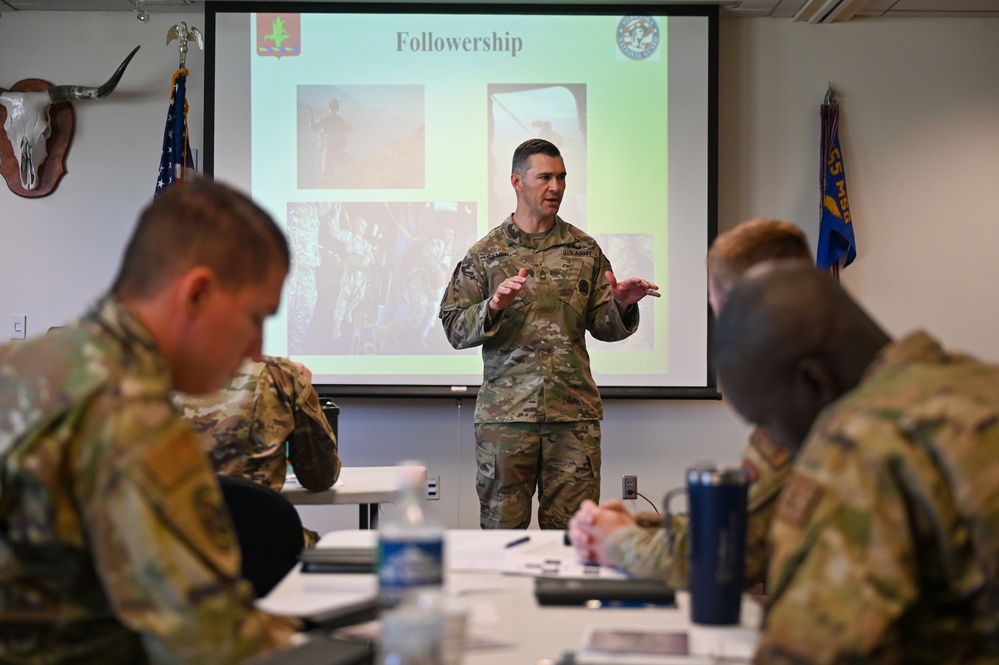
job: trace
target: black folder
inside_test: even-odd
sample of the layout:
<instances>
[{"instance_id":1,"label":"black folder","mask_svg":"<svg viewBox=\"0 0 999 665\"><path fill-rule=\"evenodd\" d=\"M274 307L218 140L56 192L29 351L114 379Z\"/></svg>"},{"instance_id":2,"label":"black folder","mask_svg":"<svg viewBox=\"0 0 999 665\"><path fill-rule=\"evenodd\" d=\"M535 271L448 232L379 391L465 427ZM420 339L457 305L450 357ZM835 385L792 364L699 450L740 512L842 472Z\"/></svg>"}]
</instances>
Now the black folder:
<instances>
[{"instance_id":1,"label":"black folder","mask_svg":"<svg viewBox=\"0 0 999 665\"><path fill-rule=\"evenodd\" d=\"M305 643L291 647L273 650L246 662L246 665L371 665L374 661L374 646L369 644L332 638L316 632Z\"/></svg>"},{"instance_id":2,"label":"black folder","mask_svg":"<svg viewBox=\"0 0 999 665\"><path fill-rule=\"evenodd\" d=\"M671 606L675 605L675 590L661 581L629 578L625 579L590 579L547 577L536 577L535 582L535 595L539 605L587 605L598 607L644 606L648 605Z\"/></svg>"}]
</instances>

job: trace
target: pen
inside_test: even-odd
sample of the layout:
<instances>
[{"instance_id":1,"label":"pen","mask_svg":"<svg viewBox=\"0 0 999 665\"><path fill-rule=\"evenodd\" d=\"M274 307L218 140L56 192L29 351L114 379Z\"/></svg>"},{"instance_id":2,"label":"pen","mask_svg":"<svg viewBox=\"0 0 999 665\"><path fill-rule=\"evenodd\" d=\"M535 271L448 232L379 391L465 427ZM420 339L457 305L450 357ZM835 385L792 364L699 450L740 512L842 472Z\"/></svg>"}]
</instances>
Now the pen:
<instances>
[{"instance_id":1,"label":"pen","mask_svg":"<svg viewBox=\"0 0 999 665\"><path fill-rule=\"evenodd\" d=\"M524 543L529 542L530 538L529 536L524 536L519 538L518 538L505 544L505 548L511 548Z\"/></svg>"}]
</instances>

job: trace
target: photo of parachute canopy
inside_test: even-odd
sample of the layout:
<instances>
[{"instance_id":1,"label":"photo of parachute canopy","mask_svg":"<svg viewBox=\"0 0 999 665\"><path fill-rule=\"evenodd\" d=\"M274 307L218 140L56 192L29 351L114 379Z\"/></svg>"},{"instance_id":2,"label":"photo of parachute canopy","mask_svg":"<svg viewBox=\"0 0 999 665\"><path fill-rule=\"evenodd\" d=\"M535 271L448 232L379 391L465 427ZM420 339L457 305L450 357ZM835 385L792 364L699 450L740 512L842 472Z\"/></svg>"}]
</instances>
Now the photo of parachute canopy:
<instances>
[{"instance_id":1,"label":"photo of parachute canopy","mask_svg":"<svg viewBox=\"0 0 999 665\"><path fill-rule=\"evenodd\" d=\"M301 189L415 189L424 187L426 176L425 136L425 91L423 85L299 85L297 90L297 186Z\"/></svg>"},{"instance_id":2,"label":"photo of parachute canopy","mask_svg":"<svg viewBox=\"0 0 999 665\"><path fill-rule=\"evenodd\" d=\"M655 271L655 251L653 234L632 233L594 233L593 236L611 263L615 276L619 279L626 279L630 277L641 277L658 285L665 299L668 295L667 285L656 280ZM612 352L644 350L651 350L655 348L655 309L658 298L644 298L638 303L640 318L640 325L634 334L623 340L615 342L603 342L588 336L586 342L588 349Z\"/></svg>"},{"instance_id":3,"label":"photo of parachute canopy","mask_svg":"<svg viewBox=\"0 0 999 665\"><path fill-rule=\"evenodd\" d=\"M587 119L586 84L489 84L487 88L488 104L488 146L489 200L488 211L490 227L497 225L516 208L516 197L510 181L513 152L524 140L539 138L552 142L561 152L567 170L566 189L559 213L561 218L583 230L587 229L587 156L586 141Z\"/></svg>"},{"instance_id":4,"label":"photo of parachute canopy","mask_svg":"<svg viewBox=\"0 0 999 665\"><path fill-rule=\"evenodd\" d=\"M437 328L437 310L443 289L462 253L476 240L477 209L474 202L349 202L289 204L287 230L293 255L287 295L289 355L401 355L454 352Z\"/></svg>"}]
</instances>

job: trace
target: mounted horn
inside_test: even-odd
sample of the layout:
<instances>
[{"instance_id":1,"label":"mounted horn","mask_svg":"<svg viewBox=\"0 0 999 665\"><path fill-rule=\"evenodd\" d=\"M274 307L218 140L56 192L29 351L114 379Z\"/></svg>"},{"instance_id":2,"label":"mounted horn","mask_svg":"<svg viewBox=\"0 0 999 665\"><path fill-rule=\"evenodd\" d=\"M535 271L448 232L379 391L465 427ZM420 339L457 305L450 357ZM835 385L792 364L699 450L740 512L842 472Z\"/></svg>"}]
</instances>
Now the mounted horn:
<instances>
[{"instance_id":1,"label":"mounted horn","mask_svg":"<svg viewBox=\"0 0 999 665\"><path fill-rule=\"evenodd\" d=\"M108 81L99 87L71 86L54 86L38 79L26 79L17 83L10 89L0 88L0 107L7 112L3 124L9 146L0 137L0 171L12 191L17 195L31 197L44 196L52 192L65 170L63 162L72 135L73 117L72 106L67 103L77 99L95 99L105 97L115 89L127 66L140 47L136 46ZM42 167L52 147L58 163L53 163L43 171ZM12 168L16 160L16 171Z\"/></svg>"},{"instance_id":2,"label":"mounted horn","mask_svg":"<svg viewBox=\"0 0 999 665\"><path fill-rule=\"evenodd\" d=\"M102 98L108 95L115 89L130 61L142 45L136 47L125 59L108 81L99 87L91 87L68 85L54 86L48 90L53 103L57 103L79 99L95 99Z\"/></svg>"}]
</instances>

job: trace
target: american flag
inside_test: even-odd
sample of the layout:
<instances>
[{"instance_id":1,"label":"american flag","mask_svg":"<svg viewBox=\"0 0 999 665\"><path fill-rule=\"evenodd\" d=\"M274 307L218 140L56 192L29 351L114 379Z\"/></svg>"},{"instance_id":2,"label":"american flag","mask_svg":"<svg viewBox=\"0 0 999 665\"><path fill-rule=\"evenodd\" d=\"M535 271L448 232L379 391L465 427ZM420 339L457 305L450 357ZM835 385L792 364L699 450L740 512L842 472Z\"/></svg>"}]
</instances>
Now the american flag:
<instances>
[{"instance_id":1,"label":"american flag","mask_svg":"<svg viewBox=\"0 0 999 665\"><path fill-rule=\"evenodd\" d=\"M194 168L193 156L190 148L187 124L186 79L188 70L184 68L176 71L173 77L171 94L163 140L163 144L155 195L160 195L164 189L175 183L184 182L189 168L192 172Z\"/></svg>"}]
</instances>

